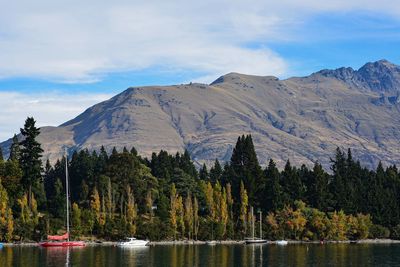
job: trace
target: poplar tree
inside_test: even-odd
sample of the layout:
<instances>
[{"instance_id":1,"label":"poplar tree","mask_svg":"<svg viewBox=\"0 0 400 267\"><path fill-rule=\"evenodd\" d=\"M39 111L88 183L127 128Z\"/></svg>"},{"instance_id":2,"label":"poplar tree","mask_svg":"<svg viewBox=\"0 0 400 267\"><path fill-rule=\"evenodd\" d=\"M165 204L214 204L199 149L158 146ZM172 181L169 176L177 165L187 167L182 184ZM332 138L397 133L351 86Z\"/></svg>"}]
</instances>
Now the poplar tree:
<instances>
[{"instance_id":1,"label":"poplar tree","mask_svg":"<svg viewBox=\"0 0 400 267\"><path fill-rule=\"evenodd\" d=\"M96 186L93 190L91 197L90 203L90 207L95 216L96 220L96 222L100 223L100 216L101 206L100 197L97 189Z\"/></svg>"},{"instance_id":2,"label":"poplar tree","mask_svg":"<svg viewBox=\"0 0 400 267\"><path fill-rule=\"evenodd\" d=\"M126 218L128 226L128 234L131 235L135 235L136 233L136 227L137 209L137 205L135 204L135 200L132 192L130 186L127 186L127 211Z\"/></svg>"},{"instance_id":3,"label":"poplar tree","mask_svg":"<svg viewBox=\"0 0 400 267\"><path fill-rule=\"evenodd\" d=\"M12 211L9 205L9 198L7 192L3 186L2 187L1 179L0 181L0 240L3 241L9 242L12 238L14 229L14 221Z\"/></svg>"},{"instance_id":4,"label":"poplar tree","mask_svg":"<svg viewBox=\"0 0 400 267\"><path fill-rule=\"evenodd\" d=\"M242 181L240 184L240 199L241 203L240 210L240 218L242 234L244 236L247 231L247 218L248 202L248 198L246 188L245 190L244 185Z\"/></svg>"},{"instance_id":5,"label":"poplar tree","mask_svg":"<svg viewBox=\"0 0 400 267\"><path fill-rule=\"evenodd\" d=\"M194 197L193 204L193 216L194 232L194 236L196 240L197 240L199 228L200 223L199 220L199 213L198 215L199 209L199 205L198 201L196 197Z\"/></svg>"},{"instance_id":6,"label":"poplar tree","mask_svg":"<svg viewBox=\"0 0 400 267\"><path fill-rule=\"evenodd\" d=\"M189 193L185 200L185 212L184 216L187 232L188 236L188 240L192 238L193 230L193 208L192 198L191 197Z\"/></svg>"},{"instance_id":7,"label":"poplar tree","mask_svg":"<svg viewBox=\"0 0 400 267\"><path fill-rule=\"evenodd\" d=\"M170 199L170 221L174 236L174 240L176 240L177 224L177 198L178 198L176 190L175 184L172 184L171 188Z\"/></svg>"}]
</instances>

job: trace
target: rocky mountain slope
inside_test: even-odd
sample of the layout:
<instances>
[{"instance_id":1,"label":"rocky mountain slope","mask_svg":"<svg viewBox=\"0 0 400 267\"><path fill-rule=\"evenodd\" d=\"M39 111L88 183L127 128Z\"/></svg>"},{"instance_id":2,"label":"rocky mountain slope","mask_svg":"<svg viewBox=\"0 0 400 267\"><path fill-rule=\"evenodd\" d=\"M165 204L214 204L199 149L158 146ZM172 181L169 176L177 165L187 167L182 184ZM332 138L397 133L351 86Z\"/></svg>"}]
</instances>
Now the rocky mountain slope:
<instances>
[{"instance_id":1,"label":"rocky mountain slope","mask_svg":"<svg viewBox=\"0 0 400 267\"><path fill-rule=\"evenodd\" d=\"M71 150L85 148L98 150L102 144L108 149L135 146L141 155L148 156L153 152L162 149L172 152L188 149L195 161L199 163L212 161L216 158L227 161L238 136L244 134L252 134L261 163L266 164L270 157L275 159L281 168L288 158L295 164L311 164L318 159L327 168L336 147L351 148L362 163L373 168L380 159L387 164L398 163L400 159L400 67L384 60L372 63L368 63L358 70L343 68L332 70L323 70L306 77L298 77L282 80L269 76L255 76L232 73L222 76L209 85L203 84L139 87L130 88L112 98L91 107L77 117L57 127L43 127L39 140L45 150L45 158L55 159L60 156L64 147ZM10 140L2 143L6 153Z\"/></svg>"}]
</instances>

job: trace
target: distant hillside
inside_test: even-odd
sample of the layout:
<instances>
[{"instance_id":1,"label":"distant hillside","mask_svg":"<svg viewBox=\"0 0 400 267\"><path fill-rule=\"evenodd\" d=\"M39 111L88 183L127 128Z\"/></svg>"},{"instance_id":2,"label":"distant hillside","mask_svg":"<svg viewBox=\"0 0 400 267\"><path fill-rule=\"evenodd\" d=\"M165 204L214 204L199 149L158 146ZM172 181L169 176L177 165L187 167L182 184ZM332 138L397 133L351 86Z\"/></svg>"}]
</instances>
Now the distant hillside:
<instances>
[{"instance_id":1,"label":"distant hillside","mask_svg":"<svg viewBox=\"0 0 400 267\"><path fill-rule=\"evenodd\" d=\"M332 70L323 70L306 77L299 77L282 80L269 76L262 77L232 73L222 76L209 85L203 84L140 87L130 88L112 98L91 107L77 117L57 127L43 127L40 140L45 150L45 157L54 160L60 156L65 145L71 150L85 148L98 150L102 144L109 150L114 146L118 148L135 146L141 155L148 156L153 152L162 149L172 152L188 149L195 161L199 163L211 161L215 159L228 160L238 136L244 134L252 134L261 163L265 164L269 158L274 158L281 167L288 158L295 164L309 164L317 160L327 167L336 147L352 148L356 157L364 164L374 168L380 159L387 164L397 163L400 158L400 101L399 97L400 85L400 67L384 60L372 63L368 63L358 70L343 68ZM10 140L1 144L6 154Z\"/></svg>"}]
</instances>

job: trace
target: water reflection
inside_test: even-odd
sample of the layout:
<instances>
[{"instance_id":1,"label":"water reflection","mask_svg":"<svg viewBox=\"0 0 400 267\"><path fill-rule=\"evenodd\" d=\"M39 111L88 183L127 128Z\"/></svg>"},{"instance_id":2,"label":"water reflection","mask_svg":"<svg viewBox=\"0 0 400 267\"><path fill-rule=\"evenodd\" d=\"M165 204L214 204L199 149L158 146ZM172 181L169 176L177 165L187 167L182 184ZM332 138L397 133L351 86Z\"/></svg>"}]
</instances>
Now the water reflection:
<instances>
[{"instance_id":1,"label":"water reflection","mask_svg":"<svg viewBox=\"0 0 400 267\"><path fill-rule=\"evenodd\" d=\"M51 248L29 247L4 247L0 252L0 266L19 266L24 267L47 266L132 266L136 267L141 266L168 266L175 267L179 266L208 267L216 266L220 267L235 266L241 267L262 266L376 266L400 266L400 245L360 245L338 244L330 244L326 245L290 245L286 246L266 245L217 245L213 246L203 245L170 245L139 248L123 248L107 246L89 246L82 248Z\"/></svg>"}]
</instances>

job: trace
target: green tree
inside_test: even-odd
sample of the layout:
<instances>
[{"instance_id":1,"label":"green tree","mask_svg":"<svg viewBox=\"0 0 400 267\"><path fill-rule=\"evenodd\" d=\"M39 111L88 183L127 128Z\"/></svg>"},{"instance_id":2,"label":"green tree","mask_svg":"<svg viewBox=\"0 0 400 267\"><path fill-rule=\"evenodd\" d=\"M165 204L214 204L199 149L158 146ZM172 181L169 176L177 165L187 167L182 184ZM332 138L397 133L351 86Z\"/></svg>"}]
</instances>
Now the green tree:
<instances>
[{"instance_id":1,"label":"green tree","mask_svg":"<svg viewBox=\"0 0 400 267\"><path fill-rule=\"evenodd\" d=\"M23 173L22 182L24 189L28 191L28 203L31 204L32 198L32 193L39 197L40 203L38 204L42 205L45 200L44 191L41 174L42 168L41 166L42 164L41 158L43 150L41 147L40 143L38 143L36 139L40 133L40 129L35 126L36 122L33 117L28 117L25 122L24 128L21 128L21 132L23 139L20 143L21 147L22 145L21 151L20 162Z\"/></svg>"},{"instance_id":2,"label":"green tree","mask_svg":"<svg viewBox=\"0 0 400 267\"><path fill-rule=\"evenodd\" d=\"M21 152L20 144L18 138L16 134L14 134L12 141L12 143L10 147L10 151L9 160L14 160L18 161L20 160Z\"/></svg>"}]
</instances>

